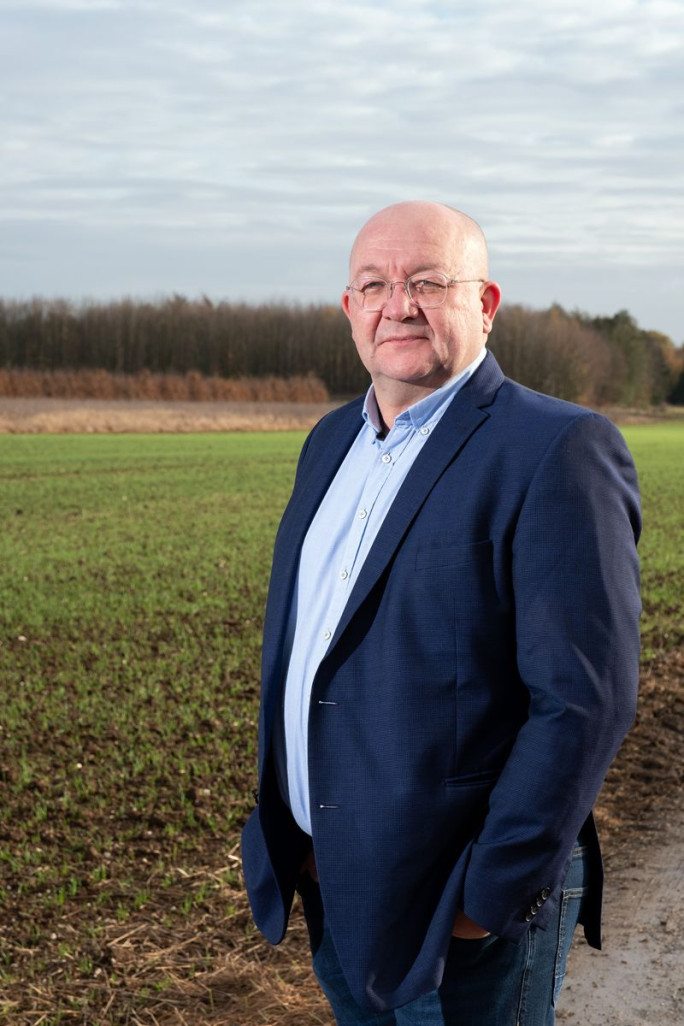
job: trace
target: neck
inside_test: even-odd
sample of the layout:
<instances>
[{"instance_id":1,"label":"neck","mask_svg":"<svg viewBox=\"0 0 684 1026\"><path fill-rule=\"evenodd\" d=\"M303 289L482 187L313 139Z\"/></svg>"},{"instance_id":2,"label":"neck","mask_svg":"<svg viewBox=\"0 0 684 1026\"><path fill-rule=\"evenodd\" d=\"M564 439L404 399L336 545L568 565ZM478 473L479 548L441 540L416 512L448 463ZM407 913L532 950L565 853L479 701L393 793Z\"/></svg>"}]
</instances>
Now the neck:
<instances>
[{"instance_id":1,"label":"neck","mask_svg":"<svg viewBox=\"0 0 684 1026\"><path fill-rule=\"evenodd\" d=\"M403 388L384 387L383 383L374 381L374 391L377 406L385 433L391 429L397 417L412 405L436 390L434 387L408 386L404 383L392 382L391 386L402 384Z\"/></svg>"}]
</instances>

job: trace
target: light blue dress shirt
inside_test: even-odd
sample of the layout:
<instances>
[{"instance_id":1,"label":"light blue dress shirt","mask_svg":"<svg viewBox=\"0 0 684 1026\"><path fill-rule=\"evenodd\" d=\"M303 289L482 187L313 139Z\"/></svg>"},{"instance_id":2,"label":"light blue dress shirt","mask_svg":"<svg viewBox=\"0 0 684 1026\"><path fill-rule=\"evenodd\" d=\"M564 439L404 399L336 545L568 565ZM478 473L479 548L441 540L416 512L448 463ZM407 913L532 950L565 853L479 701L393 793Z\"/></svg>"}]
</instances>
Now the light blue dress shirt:
<instances>
[{"instance_id":1,"label":"light blue dress shirt","mask_svg":"<svg viewBox=\"0 0 684 1026\"><path fill-rule=\"evenodd\" d=\"M281 788L302 831L311 834L307 755L309 704L314 677L327 649L364 562L388 512L415 459L456 394L485 358L485 348L461 373L399 415L385 438L381 437L382 425L372 384L367 394L363 409L363 424L321 503L303 542L284 651L285 679L283 717L275 728L275 760Z\"/></svg>"}]
</instances>

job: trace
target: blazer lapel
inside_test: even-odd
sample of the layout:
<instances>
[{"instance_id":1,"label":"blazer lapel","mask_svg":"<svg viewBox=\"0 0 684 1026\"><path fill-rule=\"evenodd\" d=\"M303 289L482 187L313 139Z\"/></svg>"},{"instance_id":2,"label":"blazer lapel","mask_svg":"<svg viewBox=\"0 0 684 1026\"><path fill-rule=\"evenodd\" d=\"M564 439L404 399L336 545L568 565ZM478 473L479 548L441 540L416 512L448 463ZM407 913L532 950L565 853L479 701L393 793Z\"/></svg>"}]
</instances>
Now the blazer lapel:
<instances>
[{"instance_id":1,"label":"blazer lapel","mask_svg":"<svg viewBox=\"0 0 684 1026\"><path fill-rule=\"evenodd\" d=\"M291 600L302 545L307 531L318 507L332 480L362 425L361 414L363 399L348 405L332 422L332 429L323 423L308 444L316 449L308 452L303 459L294 491L282 518L276 541L265 618L262 657L262 677L264 724L264 737L270 737L272 718L279 699L282 670L282 652L290 614Z\"/></svg>"},{"instance_id":2,"label":"blazer lapel","mask_svg":"<svg viewBox=\"0 0 684 1026\"><path fill-rule=\"evenodd\" d=\"M379 578L419 511L427 496L448 465L456 458L470 437L489 416L485 408L492 403L503 380L503 375L492 354L488 353L486 358L471 379L457 394L414 463L396 497L371 548L347 603L328 650L328 656L357 610Z\"/></svg>"},{"instance_id":3,"label":"blazer lapel","mask_svg":"<svg viewBox=\"0 0 684 1026\"><path fill-rule=\"evenodd\" d=\"M302 543L316 511L342 462L363 424L361 415L362 401L358 401L344 410L344 416L335 423L333 430L326 430L321 424L321 438L316 440L316 451L307 454L290 501L283 515L279 532L277 559L283 561L280 573L296 570Z\"/></svg>"}]
</instances>

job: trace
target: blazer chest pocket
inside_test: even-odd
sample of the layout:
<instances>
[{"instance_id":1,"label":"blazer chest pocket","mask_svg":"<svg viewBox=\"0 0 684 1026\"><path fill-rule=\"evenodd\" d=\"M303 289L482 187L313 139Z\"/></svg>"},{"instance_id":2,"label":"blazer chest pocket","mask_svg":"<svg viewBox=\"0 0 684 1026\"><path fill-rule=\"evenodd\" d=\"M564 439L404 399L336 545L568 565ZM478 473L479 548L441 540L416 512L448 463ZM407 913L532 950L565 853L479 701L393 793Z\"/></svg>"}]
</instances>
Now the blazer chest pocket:
<instances>
[{"instance_id":1,"label":"blazer chest pocket","mask_svg":"<svg viewBox=\"0 0 684 1026\"><path fill-rule=\"evenodd\" d=\"M493 546L489 539L474 543L466 544L451 541L448 536L437 535L429 544L421 546L416 553L416 570L447 567L454 567L478 562L491 563Z\"/></svg>"}]
</instances>

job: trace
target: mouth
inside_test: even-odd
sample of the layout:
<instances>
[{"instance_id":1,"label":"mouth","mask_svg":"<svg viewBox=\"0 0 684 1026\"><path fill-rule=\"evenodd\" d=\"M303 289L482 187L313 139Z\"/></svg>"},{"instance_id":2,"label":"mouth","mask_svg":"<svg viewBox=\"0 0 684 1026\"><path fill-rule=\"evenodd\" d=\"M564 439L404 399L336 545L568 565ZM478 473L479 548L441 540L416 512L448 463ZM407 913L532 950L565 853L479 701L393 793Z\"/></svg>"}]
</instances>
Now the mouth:
<instances>
[{"instance_id":1,"label":"mouth","mask_svg":"<svg viewBox=\"0 0 684 1026\"><path fill-rule=\"evenodd\" d=\"M379 345L391 344L396 345L405 345L414 343L424 341L426 337L425 335L419 335L414 334L410 335L392 335L379 340Z\"/></svg>"}]
</instances>

